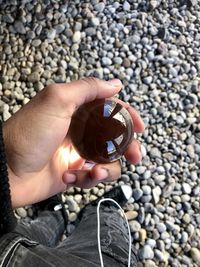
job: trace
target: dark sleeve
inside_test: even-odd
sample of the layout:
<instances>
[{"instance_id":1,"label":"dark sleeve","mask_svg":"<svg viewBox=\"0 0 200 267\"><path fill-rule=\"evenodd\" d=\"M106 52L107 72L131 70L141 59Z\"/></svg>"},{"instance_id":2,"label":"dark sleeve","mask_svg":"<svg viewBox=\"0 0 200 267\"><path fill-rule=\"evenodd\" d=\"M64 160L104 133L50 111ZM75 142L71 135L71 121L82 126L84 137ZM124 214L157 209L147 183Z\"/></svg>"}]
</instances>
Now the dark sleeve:
<instances>
[{"instance_id":1,"label":"dark sleeve","mask_svg":"<svg viewBox=\"0 0 200 267\"><path fill-rule=\"evenodd\" d=\"M2 122L0 120L0 236L11 231L15 228L17 221L12 208L10 191L7 168L5 150L3 140Z\"/></svg>"}]
</instances>

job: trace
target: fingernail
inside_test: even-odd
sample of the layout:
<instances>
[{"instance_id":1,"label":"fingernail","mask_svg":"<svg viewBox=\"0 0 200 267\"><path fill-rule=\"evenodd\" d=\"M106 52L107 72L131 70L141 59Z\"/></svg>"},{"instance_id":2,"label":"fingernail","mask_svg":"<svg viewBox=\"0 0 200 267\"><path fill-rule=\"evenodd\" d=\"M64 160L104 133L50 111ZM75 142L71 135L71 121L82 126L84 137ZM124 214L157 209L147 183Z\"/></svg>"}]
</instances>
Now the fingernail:
<instances>
[{"instance_id":1,"label":"fingernail","mask_svg":"<svg viewBox=\"0 0 200 267\"><path fill-rule=\"evenodd\" d=\"M122 84L120 80L118 79L113 79L106 82L108 83L112 86L117 87L122 86Z\"/></svg>"},{"instance_id":2,"label":"fingernail","mask_svg":"<svg viewBox=\"0 0 200 267\"><path fill-rule=\"evenodd\" d=\"M108 179L108 170L104 168L101 168L99 171L99 175L98 180L101 181L106 179L107 177Z\"/></svg>"},{"instance_id":3,"label":"fingernail","mask_svg":"<svg viewBox=\"0 0 200 267\"><path fill-rule=\"evenodd\" d=\"M76 175L74 173L66 172L65 174L64 172L63 179L66 184L72 184L76 182Z\"/></svg>"}]
</instances>

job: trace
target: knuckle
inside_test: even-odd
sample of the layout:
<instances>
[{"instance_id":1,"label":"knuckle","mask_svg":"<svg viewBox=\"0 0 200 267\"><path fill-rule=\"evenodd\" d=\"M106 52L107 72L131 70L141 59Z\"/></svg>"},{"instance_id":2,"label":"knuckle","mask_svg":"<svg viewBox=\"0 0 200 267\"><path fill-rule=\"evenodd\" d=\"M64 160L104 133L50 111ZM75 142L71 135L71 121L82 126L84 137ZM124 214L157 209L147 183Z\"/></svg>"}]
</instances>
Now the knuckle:
<instances>
[{"instance_id":1,"label":"knuckle","mask_svg":"<svg viewBox=\"0 0 200 267\"><path fill-rule=\"evenodd\" d=\"M98 82L99 80L97 78L93 77L85 77L81 79L83 82L87 84L90 88L91 89L92 89L98 86Z\"/></svg>"}]
</instances>

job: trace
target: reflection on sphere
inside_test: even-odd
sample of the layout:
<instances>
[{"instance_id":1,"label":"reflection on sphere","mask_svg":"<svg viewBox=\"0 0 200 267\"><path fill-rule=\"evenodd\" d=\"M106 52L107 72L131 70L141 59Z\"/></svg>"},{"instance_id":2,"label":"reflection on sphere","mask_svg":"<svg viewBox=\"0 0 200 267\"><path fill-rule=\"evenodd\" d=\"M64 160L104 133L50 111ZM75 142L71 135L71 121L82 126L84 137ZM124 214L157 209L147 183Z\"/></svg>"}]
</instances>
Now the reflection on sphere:
<instances>
[{"instance_id":1,"label":"reflection on sphere","mask_svg":"<svg viewBox=\"0 0 200 267\"><path fill-rule=\"evenodd\" d=\"M72 142L75 148L78 152L80 156L87 160L92 161L98 163L106 163L114 161L118 159L122 156L131 140L132 140L133 131L133 127L132 120L128 111L120 104L110 98L111 99L101 99L88 103L82 105L73 115L70 126L69 133Z\"/></svg>"}]
</instances>

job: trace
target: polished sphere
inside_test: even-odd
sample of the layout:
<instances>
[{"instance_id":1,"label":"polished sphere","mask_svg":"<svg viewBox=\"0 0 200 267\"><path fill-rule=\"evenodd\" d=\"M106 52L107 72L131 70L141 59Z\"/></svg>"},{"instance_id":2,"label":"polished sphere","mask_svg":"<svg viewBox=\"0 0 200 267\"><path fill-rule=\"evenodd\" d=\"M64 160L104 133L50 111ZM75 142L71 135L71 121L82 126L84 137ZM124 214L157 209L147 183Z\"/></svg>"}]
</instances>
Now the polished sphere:
<instances>
[{"instance_id":1,"label":"polished sphere","mask_svg":"<svg viewBox=\"0 0 200 267\"><path fill-rule=\"evenodd\" d=\"M101 99L81 105L73 115L70 126L69 131L70 138L72 143L80 156L89 161L100 163L107 163L112 162L120 158L124 153L132 139L133 133L133 125L131 117L128 111L120 104L111 98L106 99Z\"/></svg>"}]
</instances>

